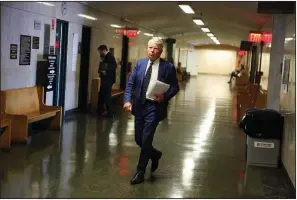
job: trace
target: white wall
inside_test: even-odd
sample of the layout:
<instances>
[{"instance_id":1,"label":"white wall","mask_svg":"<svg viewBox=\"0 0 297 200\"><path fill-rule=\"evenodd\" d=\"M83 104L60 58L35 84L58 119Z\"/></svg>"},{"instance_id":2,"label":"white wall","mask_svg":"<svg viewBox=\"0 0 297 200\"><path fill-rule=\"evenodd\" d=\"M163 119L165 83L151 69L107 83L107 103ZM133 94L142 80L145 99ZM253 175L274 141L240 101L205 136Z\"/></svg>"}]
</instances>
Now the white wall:
<instances>
[{"instance_id":1,"label":"white wall","mask_svg":"<svg viewBox=\"0 0 297 200\"><path fill-rule=\"evenodd\" d=\"M72 45L73 33L79 33L79 41L81 41L82 27L84 25L92 27L90 58L89 81L89 91L90 91L92 78L98 77L98 72L99 56L97 50L98 46L105 43L107 46L115 49L115 57L119 63L121 57L122 37L116 35L114 28L110 27L110 24L126 25L129 27L139 28L141 32L136 40L135 44L130 50L130 55L129 60L134 62L138 59L146 56L146 45L149 37L142 35L148 31L133 24L123 24L120 19L113 16L101 13L96 10L78 2L67 2L67 13L62 16L61 8L62 2L50 2L55 5L51 7L34 2L1 2L1 90L34 86L36 81L36 66L38 60L42 60L44 38L44 24L51 24L52 20L61 19L69 22L68 49L67 62L66 83L65 110L76 108L78 103L78 92L80 68L80 57L77 58L77 66L76 71L72 71ZM31 49L31 64L27 66L19 66L19 60L9 60L9 52L10 44L18 44L18 59L19 57L19 39L21 34L40 37L40 46L39 50ZM98 18L98 20L94 21L82 18L76 15L80 13L88 15ZM34 30L34 20L41 20L41 30ZM51 30L50 45L55 45L55 34L56 30ZM89 93L88 100L90 100L90 92Z\"/></svg>"},{"instance_id":2,"label":"white wall","mask_svg":"<svg viewBox=\"0 0 297 200\"><path fill-rule=\"evenodd\" d=\"M197 55L198 73L216 74L223 75L229 75L234 69L236 65L236 59L237 55L235 50L226 50L206 49L197 49Z\"/></svg>"}]
</instances>

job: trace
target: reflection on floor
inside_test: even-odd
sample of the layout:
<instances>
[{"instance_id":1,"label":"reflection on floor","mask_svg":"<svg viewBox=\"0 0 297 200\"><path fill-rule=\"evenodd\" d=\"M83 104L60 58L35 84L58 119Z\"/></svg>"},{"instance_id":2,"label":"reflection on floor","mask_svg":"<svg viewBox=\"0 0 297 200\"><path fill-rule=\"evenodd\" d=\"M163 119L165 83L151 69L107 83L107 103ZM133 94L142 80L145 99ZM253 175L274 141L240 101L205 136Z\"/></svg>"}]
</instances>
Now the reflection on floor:
<instances>
[{"instance_id":1,"label":"reflection on floor","mask_svg":"<svg viewBox=\"0 0 297 200\"><path fill-rule=\"evenodd\" d=\"M133 117L123 112L120 105L117 108L117 116L114 121L98 119L95 115L78 115L65 123L61 135L56 132L44 132L34 135L31 139L30 144L25 147L21 145L14 145L10 153L1 153L1 167L4 172L4 178L1 185L1 198L8 198L237 198L285 198L290 197L291 194L282 169L270 169L245 166L245 136L238 128L235 121L236 117L235 106L232 101L234 97L227 83L228 76L213 76L203 75L191 79L182 89L178 95L171 103L168 119L159 126L153 144L163 152L159 168L152 178L148 173L144 184L132 186L128 183L135 170L139 154L139 150L134 141L134 128Z\"/></svg>"}]
</instances>

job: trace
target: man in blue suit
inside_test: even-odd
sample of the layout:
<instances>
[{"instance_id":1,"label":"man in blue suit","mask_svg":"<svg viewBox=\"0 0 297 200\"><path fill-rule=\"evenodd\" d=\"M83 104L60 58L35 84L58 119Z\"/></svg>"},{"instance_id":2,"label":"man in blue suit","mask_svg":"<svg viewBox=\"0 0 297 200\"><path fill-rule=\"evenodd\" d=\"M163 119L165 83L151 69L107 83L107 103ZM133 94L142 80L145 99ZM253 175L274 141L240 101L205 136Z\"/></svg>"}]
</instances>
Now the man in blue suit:
<instances>
[{"instance_id":1,"label":"man in blue suit","mask_svg":"<svg viewBox=\"0 0 297 200\"><path fill-rule=\"evenodd\" d=\"M148 58L137 61L135 66L129 78L124 95L124 109L132 113L135 117L135 140L137 144L141 149L139 160L136 172L130 183L133 184L138 184L144 181L144 175L149 159L152 159L151 172L154 172L158 167L162 153L153 147L152 144L155 131L159 122L167 117L167 109L170 99L174 97L179 91L179 86L174 65L160 58L163 50L163 41L157 38L153 38L148 43ZM149 96L149 92L157 80L170 85L169 89L163 94L156 94L153 96ZM135 91L135 98L132 106L132 96Z\"/></svg>"}]
</instances>

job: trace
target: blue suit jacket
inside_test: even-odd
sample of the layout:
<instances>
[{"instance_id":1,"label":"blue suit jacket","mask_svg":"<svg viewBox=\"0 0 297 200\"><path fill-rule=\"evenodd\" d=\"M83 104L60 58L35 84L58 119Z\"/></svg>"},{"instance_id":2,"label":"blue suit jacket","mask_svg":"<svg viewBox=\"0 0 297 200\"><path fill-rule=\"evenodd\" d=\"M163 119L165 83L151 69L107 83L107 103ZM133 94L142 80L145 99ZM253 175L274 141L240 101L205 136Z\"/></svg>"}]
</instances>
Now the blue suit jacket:
<instances>
[{"instance_id":1,"label":"blue suit jacket","mask_svg":"<svg viewBox=\"0 0 297 200\"><path fill-rule=\"evenodd\" d=\"M145 75L145 73L149 59L142 59L137 61L133 70L129 78L126 88L124 96L124 103L128 102L132 102L132 95L135 90L135 98L133 101L132 114L136 116L140 116L142 111L141 104L141 94L142 86ZM172 98L177 94L179 90L179 86L174 65L162 59L160 59L159 69L158 74L158 80L165 83L169 84L170 86L168 90L164 95L164 102L158 103L156 101L157 114L158 120L161 121L167 117L167 110L168 104L171 98Z\"/></svg>"}]
</instances>

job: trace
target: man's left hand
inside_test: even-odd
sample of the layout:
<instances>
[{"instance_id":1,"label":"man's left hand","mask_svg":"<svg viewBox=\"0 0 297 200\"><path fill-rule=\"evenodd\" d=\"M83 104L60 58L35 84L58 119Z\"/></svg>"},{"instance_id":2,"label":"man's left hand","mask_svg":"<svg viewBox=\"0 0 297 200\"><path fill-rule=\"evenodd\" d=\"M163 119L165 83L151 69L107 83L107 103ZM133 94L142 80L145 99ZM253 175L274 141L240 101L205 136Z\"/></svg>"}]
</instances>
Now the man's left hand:
<instances>
[{"instance_id":1,"label":"man's left hand","mask_svg":"<svg viewBox=\"0 0 297 200\"><path fill-rule=\"evenodd\" d=\"M157 94L153 95L155 96L154 100L157 102L159 102L159 103L164 101L164 94Z\"/></svg>"}]
</instances>

